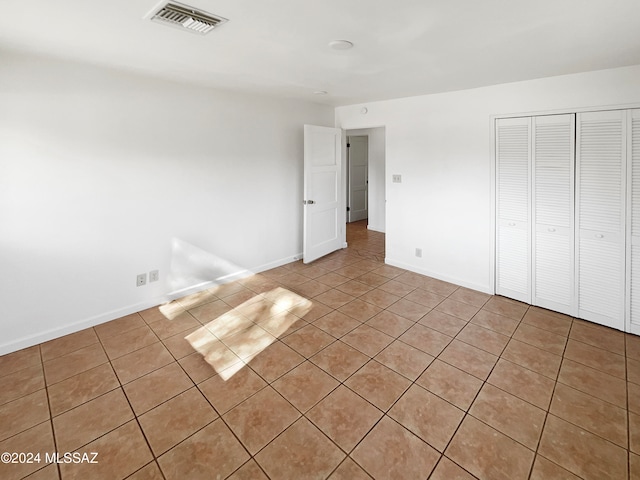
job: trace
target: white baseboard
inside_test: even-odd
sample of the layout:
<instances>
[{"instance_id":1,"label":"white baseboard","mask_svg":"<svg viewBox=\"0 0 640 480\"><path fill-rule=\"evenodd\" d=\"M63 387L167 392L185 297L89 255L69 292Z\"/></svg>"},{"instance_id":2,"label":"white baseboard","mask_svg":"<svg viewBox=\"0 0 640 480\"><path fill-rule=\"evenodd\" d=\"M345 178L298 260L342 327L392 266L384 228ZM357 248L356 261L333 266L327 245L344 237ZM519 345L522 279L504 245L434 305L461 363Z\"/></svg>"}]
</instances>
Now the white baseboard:
<instances>
[{"instance_id":1,"label":"white baseboard","mask_svg":"<svg viewBox=\"0 0 640 480\"><path fill-rule=\"evenodd\" d=\"M440 280L467 288L489 294L493 295L494 291L491 286L469 282L463 279L440 274L440 273L418 268L412 265L387 257L385 257L385 262L386 264L431 277Z\"/></svg>"},{"instance_id":2,"label":"white baseboard","mask_svg":"<svg viewBox=\"0 0 640 480\"><path fill-rule=\"evenodd\" d=\"M222 276L214 280L201 283L184 288L141 302L106 312L81 320L9 341L0 345L0 356L85 329L134 313L201 291L214 286L231 282L239 279L293 262L301 258L302 254L297 254L271 262L249 269L243 269L233 273Z\"/></svg>"},{"instance_id":3,"label":"white baseboard","mask_svg":"<svg viewBox=\"0 0 640 480\"><path fill-rule=\"evenodd\" d=\"M368 224L367 229L370 230L382 233L386 233L384 228L382 228L375 226L369 225Z\"/></svg>"}]
</instances>

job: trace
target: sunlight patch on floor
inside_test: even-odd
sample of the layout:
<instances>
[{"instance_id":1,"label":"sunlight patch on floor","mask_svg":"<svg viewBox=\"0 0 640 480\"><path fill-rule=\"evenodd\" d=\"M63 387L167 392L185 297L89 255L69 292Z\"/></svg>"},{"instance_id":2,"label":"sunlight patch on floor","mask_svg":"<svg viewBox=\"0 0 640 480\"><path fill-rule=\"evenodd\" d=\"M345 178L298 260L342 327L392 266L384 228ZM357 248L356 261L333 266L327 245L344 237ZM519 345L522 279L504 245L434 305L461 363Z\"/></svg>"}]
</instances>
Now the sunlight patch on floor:
<instances>
[{"instance_id":1,"label":"sunlight patch on floor","mask_svg":"<svg viewBox=\"0 0 640 480\"><path fill-rule=\"evenodd\" d=\"M216 318L194 332L184 337L201 356L225 381L230 378L291 328L303 316L310 311L313 305L311 301L280 286L267 292L255 296Z\"/></svg>"}]
</instances>

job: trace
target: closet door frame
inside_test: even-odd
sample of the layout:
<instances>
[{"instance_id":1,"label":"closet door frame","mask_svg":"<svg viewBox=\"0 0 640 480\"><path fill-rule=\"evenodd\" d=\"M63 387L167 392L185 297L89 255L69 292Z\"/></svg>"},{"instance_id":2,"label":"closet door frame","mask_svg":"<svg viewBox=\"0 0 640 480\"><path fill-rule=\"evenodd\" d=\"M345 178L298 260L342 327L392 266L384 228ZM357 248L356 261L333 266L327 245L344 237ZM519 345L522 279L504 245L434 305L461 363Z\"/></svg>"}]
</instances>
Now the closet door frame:
<instances>
[{"instance_id":1,"label":"closet door frame","mask_svg":"<svg viewBox=\"0 0 640 480\"><path fill-rule=\"evenodd\" d=\"M490 140L490 231L492 232L490 242L490 270L489 274L490 292L500 295L497 286L497 234L498 222L497 199L498 186L496 181L497 175L496 125L498 120L522 117L533 117L545 115L570 114L576 114L576 122L579 113L617 110L629 110L640 109L640 102L615 105L593 106L545 110L512 112L489 115L488 127ZM631 324L629 312L629 296L630 262L628 252L630 243L627 239L629 235L628 231L625 237L627 259L625 273L625 302L624 307L625 319L624 326L626 331L640 335L640 328L636 325ZM630 169L627 165L627 200L631 193L628 185L630 181ZM627 160L629 163L629 152L627 148ZM627 208L627 221L630 214ZM574 280L577 286L577 279L574 274ZM577 305L577 293L575 299ZM573 316L578 316L578 312ZM575 237L577 238L577 231Z\"/></svg>"}]
</instances>

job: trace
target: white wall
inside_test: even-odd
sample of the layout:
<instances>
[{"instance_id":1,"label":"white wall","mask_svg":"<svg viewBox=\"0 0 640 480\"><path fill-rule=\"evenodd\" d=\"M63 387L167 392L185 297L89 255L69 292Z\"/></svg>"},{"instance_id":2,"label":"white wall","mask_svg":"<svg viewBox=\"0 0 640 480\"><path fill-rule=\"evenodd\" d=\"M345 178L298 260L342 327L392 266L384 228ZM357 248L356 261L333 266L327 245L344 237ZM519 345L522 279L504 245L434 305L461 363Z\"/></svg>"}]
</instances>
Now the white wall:
<instances>
[{"instance_id":1,"label":"white wall","mask_svg":"<svg viewBox=\"0 0 640 480\"><path fill-rule=\"evenodd\" d=\"M387 190L386 259L388 263L486 292L493 292L493 267L491 115L635 104L640 104L640 66L629 67L521 82L476 89L341 107L336 109L336 126L346 129L354 129L383 124L386 128L386 186ZM402 184L391 183L392 174L402 174ZM415 247L423 249L422 259L415 257ZM360 114L363 106L367 106L368 114Z\"/></svg>"},{"instance_id":2,"label":"white wall","mask_svg":"<svg viewBox=\"0 0 640 480\"><path fill-rule=\"evenodd\" d=\"M0 302L2 306L0 354L157 304L169 294L247 270L260 270L288 262L301 252L303 123L333 126L334 109L316 104L237 95L49 59L0 52ZM159 268L161 281L136 288L136 274Z\"/></svg>"},{"instance_id":3,"label":"white wall","mask_svg":"<svg viewBox=\"0 0 640 480\"><path fill-rule=\"evenodd\" d=\"M348 135L357 136L359 135L368 137L368 158L369 172L368 197L369 202L368 207L368 229L380 232L385 232L385 130L383 126L377 128L373 128L350 130L345 133Z\"/></svg>"}]
</instances>

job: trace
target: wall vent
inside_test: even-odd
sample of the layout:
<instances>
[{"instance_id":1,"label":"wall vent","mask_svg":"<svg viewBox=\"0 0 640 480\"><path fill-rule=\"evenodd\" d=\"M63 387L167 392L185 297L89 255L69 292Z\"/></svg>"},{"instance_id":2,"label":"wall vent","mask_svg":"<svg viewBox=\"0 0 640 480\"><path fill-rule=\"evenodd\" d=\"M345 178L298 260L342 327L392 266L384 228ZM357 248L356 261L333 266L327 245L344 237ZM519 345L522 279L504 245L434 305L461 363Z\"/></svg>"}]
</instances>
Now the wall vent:
<instances>
[{"instance_id":1,"label":"wall vent","mask_svg":"<svg viewBox=\"0 0 640 480\"><path fill-rule=\"evenodd\" d=\"M183 29L200 34L206 34L215 28L228 21L227 19L201 11L189 6L175 2L168 2L164 1L158 6L157 6L145 17L155 22L161 23Z\"/></svg>"}]
</instances>

